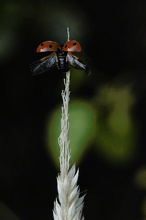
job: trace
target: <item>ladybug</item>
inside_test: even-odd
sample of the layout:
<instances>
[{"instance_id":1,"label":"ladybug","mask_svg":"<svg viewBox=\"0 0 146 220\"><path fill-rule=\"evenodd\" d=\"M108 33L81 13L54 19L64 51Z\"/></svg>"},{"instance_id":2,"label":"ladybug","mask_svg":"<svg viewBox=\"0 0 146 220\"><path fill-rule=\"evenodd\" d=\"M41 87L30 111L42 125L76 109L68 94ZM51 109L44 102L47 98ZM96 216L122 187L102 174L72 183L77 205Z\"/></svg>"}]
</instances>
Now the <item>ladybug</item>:
<instances>
[{"instance_id":1,"label":"ladybug","mask_svg":"<svg viewBox=\"0 0 146 220\"><path fill-rule=\"evenodd\" d=\"M75 40L69 40L71 41L67 41L64 45L61 45L56 42L52 41L45 41L40 44L37 48L36 51L37 53L44 52L50 52L50 54L49 55L44 57L39 60L38 60L31 64L30 68L31 68L32 75L35 75L43 73L50 70L56 66L58 69L60 71L64 73L71 69L72 66L73 68L85 71L87 74L88 75L91 73L89 69L86 64L81 61L78 57L72 54L72 52L79 52L81 51L81 47L79 43Z\"/></svg>"}]
</instances>

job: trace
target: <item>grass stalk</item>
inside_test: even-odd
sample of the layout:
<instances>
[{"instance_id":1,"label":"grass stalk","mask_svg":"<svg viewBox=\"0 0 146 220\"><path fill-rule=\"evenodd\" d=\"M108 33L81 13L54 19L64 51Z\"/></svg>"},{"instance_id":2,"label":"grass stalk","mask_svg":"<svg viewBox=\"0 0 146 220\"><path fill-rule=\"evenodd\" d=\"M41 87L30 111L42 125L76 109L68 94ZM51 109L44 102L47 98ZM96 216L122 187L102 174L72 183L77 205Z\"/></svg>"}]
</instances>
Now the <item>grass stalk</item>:
<instances>
[{"instance_id":1,"label":"grass stalk","mask_svg":"<svg viewBox=\"0 0 146 220\"><path fill-rule=\"evenodd\" d=\"M57 177L57 187L58 195L54 203L53 215L54 219L55 220L84 220L83 213L82 214L84 203L84 199L85 195L84 195L80 197L80 189L77 183L79 175L79 169L76 170L75 163L71 168L70 166L71 150L69 147L69 142L70 142L68 137L69 131L69 110L70 92L69 88L70 84L70 70L66 72L66 76L64 80L64 85L65 87L61 94L63 103L61 110L62 114L61 115L61 131L60 135L58 139L58 143L60 147L60 154L59 159L60 167L60 171ZM67 30L68 41L70 40L70 36L69 29L68 27Z\"/></svg>"}]
</instances>

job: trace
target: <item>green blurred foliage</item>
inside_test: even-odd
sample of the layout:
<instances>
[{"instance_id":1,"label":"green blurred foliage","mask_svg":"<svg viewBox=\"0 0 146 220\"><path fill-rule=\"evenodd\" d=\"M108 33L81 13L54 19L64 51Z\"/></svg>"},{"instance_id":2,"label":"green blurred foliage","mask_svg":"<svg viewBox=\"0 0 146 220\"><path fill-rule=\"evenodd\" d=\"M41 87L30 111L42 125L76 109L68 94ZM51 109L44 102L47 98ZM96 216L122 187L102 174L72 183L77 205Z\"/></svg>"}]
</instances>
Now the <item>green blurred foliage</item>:
<instances>
[{"instance_id":1,"label":"green blurred foliage","mask_svg":"<svg viewBox=\"0 0 146 220\"><path fill-rule=\"evenodd\" d=\"M70 146L72 154L72 160L78 162L83 156L87 152L88 148L93 147L93 142L98 155L112 164L121 165L132 162L135 157L137 139L136 126L132 117L131 112L135 102L134 94L133 96L130 85L122 86L120 87L116 85L111 86L105 85L98 89L97 95L92 99L90 103L86 101L77 101L71 100L70 107L70 128L69 135L70 141ZM61 113L58 107L56 111L55 109L52 115L48 117L52 119L47 121L47 128L46 132L48 147L49 152L51 152L53 159L58 162L59 152L59 148L57 144L57 140L59 136L60 128L60 123Z\"/></svg>"},{"instance_id":2,"label":"green blurred foliage","mask_svg":"<svg viewBox=\"0 0 146 220\"><path fill-rule=\"evenodd\" d=\"M146 217L146 197L141 205L141 212L143 216L144 220Z\"/></svg>"},{"instance_id":3,"label":"green blurred foliage","mask_svg":"<svg viewBox=\"0 0 146 220\"><path fill-rule=\"evenodd\" d=\"M137 187L143 190L146 190L146 167L144 166L145 167L140 167L135 173L134 178L134 182Z\"/></svg>"},{"instance_id":4,"label":"green blurred foliage","mask_svg":"<svg viewBox=\"0 0 146 220\"><path fill-rule=\"evenodd\" d=\"M134 181L133 181L135 186L142 191L144 196L142 197L144 197L142 201L141 202L140 206L141 212L143 216L144 220L146 217L146 199L145 195L146 191L146 169L145 164L144 166L137 169L137 171L135 171L134 176Z\"/></svg>"},{"instance_id":5,"label":"green blurred foliage","mask_svg":"<svg viewBox=\"0 0 146 220\"><path fill-rule=\"evenodd\" d=\"M102 155L102 157L114 164L119 165L125 164L129 162L135 158L137 137L136 130L136 125L131 114L132 110L135 100L134 96L132 93L131 86L125 85L127 86L109 85L105 85L100 88L95 101L96 105L97 113L98 117L97 122L96 145L96 148L99 155Z\"/></svg>"}]
</instances>

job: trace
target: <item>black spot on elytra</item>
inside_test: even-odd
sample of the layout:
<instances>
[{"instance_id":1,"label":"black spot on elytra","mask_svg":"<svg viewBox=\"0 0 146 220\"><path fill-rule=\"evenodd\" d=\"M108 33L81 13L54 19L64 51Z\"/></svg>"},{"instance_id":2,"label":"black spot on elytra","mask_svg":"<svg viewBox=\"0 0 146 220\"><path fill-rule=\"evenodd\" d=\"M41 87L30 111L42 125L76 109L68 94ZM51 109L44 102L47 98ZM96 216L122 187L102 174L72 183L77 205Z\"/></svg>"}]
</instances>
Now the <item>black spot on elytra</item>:
<instances>
[{"instance_id":1,"label":"black spot on elytra","mask_svg":"<svg viewBox=\"0 0 146 220\"><path fill-rule=\"evenodd\" d=\"M41 43L41 46L45 45L43 44L45 43Z\"/></svg>"},{"instance_id":2,"label":"black spot on elytra","mask_svg":"<svg viewBox=\"0 0 146 220\"><path fill-rule=\"evenodd\" d=\"M52 45L49 45L49 48L52 48Z\"/></svg>"},{"instance_id":3,"label":"black spot on elytra","mask_svg":"<svg viewBox=\"0 0 146 220\"><path fill-rule=\"evenodd\" d=\"M74 46L78 43L74 42L73 45Z\"/></svg>"}]
</instances>

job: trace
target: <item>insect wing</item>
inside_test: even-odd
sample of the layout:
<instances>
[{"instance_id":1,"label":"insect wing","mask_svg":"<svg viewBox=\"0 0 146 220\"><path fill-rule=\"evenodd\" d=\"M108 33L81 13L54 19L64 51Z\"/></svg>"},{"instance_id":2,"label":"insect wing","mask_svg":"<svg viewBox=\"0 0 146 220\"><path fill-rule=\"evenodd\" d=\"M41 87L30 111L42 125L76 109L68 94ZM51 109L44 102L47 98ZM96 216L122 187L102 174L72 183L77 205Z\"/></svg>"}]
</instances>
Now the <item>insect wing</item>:
<instances>
[{"instance_id":1,"label":"insect wing","mask_svg":"<svg viewBox=\"0 0 146 220\"><path fill-rule=\"evenodd\" d=\"M72 41L68 41L63 45L62 50L65 51L76 52L80 52L81 51L81 47L79 43L75 40L70 40Z\"/></svg>"},{"instance_id":2,"label":"insect wing","mask_svg":"<svg viewBox=\"0 0 146 220\"><path fill-rule=\"evenodd\" d=\"M56 64L56 63L58 60L57 56L55 52L52 53L52 54L41 59L31 64L30 68L32 73L32 75L37 75L45 72L48 71L53 68Z\"/></svg>"},{"instance_id":3,"label":"insect wing","mask_svg":"<svg viewBox=\"0 0 146 220\"><path fill-rule=\"evenodd\" d=\"M67 60L70 64L71 66L75 68L80 70L84 70L88 76L89 74L90 76L91 72L86 64L82 62L79 58L75 56L70 53L68 53L67 56Z\"/></svg>"},{"instance_id":4,"label":"insect wing","mask_svg":"<svg viewBox=\"0 0 146 220\"><path fill-rule=\"evenodd\" d=\"M57 51L60 47L60 46L57 42L51 41L46 41L42 42L37 48L36 51L37 53L42 52L50 52Z\"/></svg>"}]
</instances>

